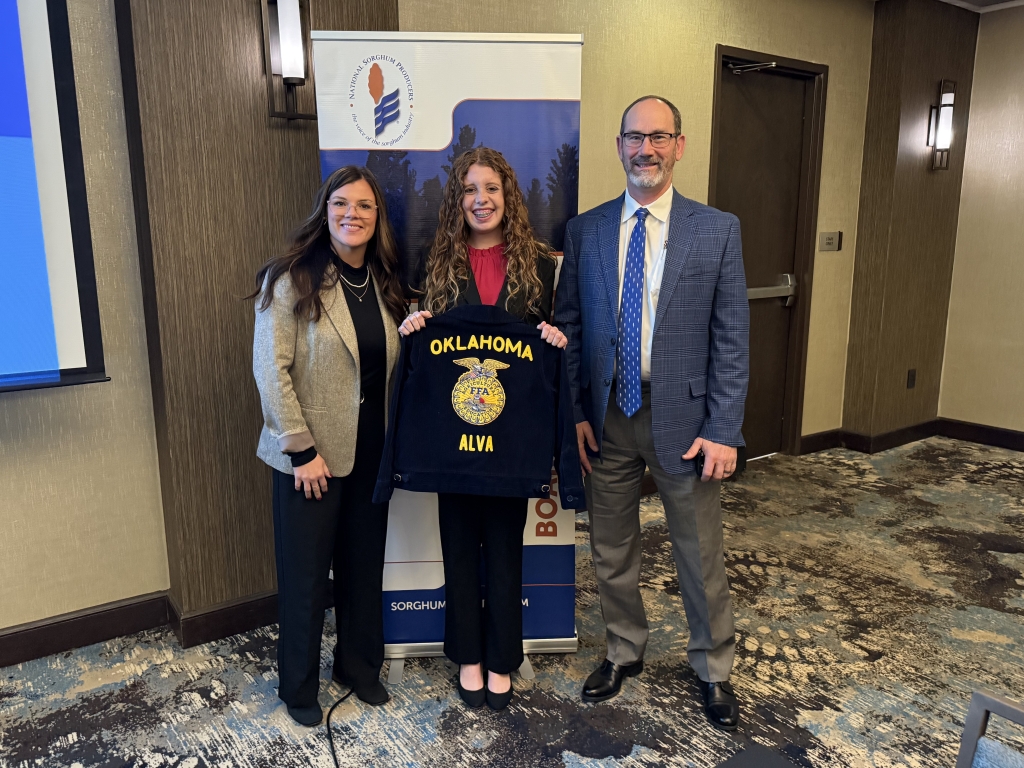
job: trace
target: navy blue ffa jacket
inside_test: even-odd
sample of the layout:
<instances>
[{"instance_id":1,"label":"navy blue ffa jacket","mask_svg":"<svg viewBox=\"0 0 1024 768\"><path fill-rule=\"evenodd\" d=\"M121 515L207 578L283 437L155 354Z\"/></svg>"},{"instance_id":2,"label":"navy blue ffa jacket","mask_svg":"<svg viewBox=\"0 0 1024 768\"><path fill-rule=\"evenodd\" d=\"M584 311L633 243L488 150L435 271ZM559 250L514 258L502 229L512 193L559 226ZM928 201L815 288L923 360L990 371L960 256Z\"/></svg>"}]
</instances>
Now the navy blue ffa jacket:
<instances>
[{"instance_id":1,"label":"navy blue ffa jacket","mask_svg":"<svg viewBox=\"0 0 1024 768\"><path fill-rule=\"evenodd\" d=\"M428 320L425 328L404 338L396 372L384 453L373 499L378 504L390 499L394 488L413 491L549 498L553 458L557 467L562 508L585 509L584 492L564 352L540 339L540 331L498 307L464 304Z\"/></svg>"}]
</instances>

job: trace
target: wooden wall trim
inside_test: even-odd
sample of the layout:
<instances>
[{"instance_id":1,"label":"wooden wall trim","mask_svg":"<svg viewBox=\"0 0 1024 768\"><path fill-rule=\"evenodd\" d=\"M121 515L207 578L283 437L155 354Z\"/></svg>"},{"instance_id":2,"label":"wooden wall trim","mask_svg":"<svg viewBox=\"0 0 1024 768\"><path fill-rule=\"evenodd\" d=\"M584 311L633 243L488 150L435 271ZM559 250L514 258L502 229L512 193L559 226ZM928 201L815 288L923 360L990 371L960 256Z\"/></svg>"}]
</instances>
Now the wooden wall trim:
<instances>
[{"instance_id":1,"label":"wooden wall trim","mask_svg":"<svg viewBox=\"0 0 1024 768\"><path fill-rule=\"evenodd\" d=\"M166 625L168 621L168 606L165 593L159 592L140 596L13 627L0 631L0 667L11 666L46 656L63 652Z\"/></svg>"},{"instance_id":2,"label":"wooden wall trim","mask_svg":"<svg viewBox=\"0 0 1024 768\"><path fill-rule=\"evenodd\" d=\"M180 582L179 566L180 562L177 531L167 522L175 517L173 507L175 495L164 490L174 486L169 462L162 460L170 451L167 441L163 361L160 342L160 319L157 309L153 254L139 96L135 54L135 41L132 25L131 0L115 0L115 23L121 72L126 134L141 282L143 297L143 313L146 329L148 358L158 456L158 468L160 480L170 583Z\"/></svg>"},{"instance_id":3,"label":"wooden wall trim","mask_svg":"<svg viewBox=\"0 0 1024 768\"><path fill-rule=\"evenodd\" d=\"M937 434L950 438L1018 451L1024 452L1024 431L1020 431L944 418L938 418Z\"/></svg>"},{"instance_id":4,"label":"wooden wall trim","mask_svg":"<svg viewBox=\"0 0 1024 768\"><path fill-rule=\"evenodd\" d=\"M0 630L0 668L14 665L148 630L168 626L173 629L182 647L187 648L277 623L277 593L264 593L223 604L204 611L183 617L167 592L156 592ZM332 605L329 593L325 598L325 609Z\"/></svg>"},{"instance_id":5,"label":"wooden wall trim","mask_svg":"<svg viewBox=\"0 0 1024 768\"><path fill-rule=\"evenodd\" d=\"M842 447L842 439L844 434L842 430L836 429L801 436L799 448L795 455L805 455L835 448Z\"/></svg>"},{"instance_id":6,"label":"wooden wall trim","mask_svg":"<svg viewBox=\"0 0 1024 768\"><path fill-rule=\"evenodd\" d=\"M168 598L169 622L183 648L188 648L277 623L277 592L267 592L222 604L203 611L184 616L172 600Z\"/></svg>"},{"instance_id":7,"label":"wooden wall trim","mask_svg":"<svg viewBox=\"0 0 1024 768\"><path fill-rule=\"evenodd\" d=\"M173 629L182 647L187 648L277 623L277 593L269 592L245 597L184 616L168 592L156 592L0 630L0 668L14 665L148 630L168 626ZM333 585L327 580L323 600L325 611L333 606Z\"/></svg>"},{"instance_id":8,"label":"wooden wall trim","mask_svg":"<svg viewBox=\"0 0 1024 768\"><path fill-rule=\"evenodd\" d=\"M933 436L940 436L995 447L1024 452L1024 432L943 418L938 418L927 422L874 436L870 436L843 430L833 430L802 436L798 456L834 448L845 448L863 453L873 454Z\"/></svg>"},{"instance_id":9,"label":"wooden wall trim","mask_svg":"<svg viewBox=\"0 0 1024 768\"><path fill-rule=\"evenodd\" d=\"M803 421L811 310L811 298L813 289L815 260L817 252L817 228L821 181L821 168L824 146L824 134L828 81L828 68L822 65L816 74L808 112L810 124L805 168L800 193L804 200L800 207L800 220L798 224L798 257L795 264L801 300L797 302L791 326L786 388L787 405L783 427L783 445L791 452L798 448Z\"/></svg>"}]
</instances>

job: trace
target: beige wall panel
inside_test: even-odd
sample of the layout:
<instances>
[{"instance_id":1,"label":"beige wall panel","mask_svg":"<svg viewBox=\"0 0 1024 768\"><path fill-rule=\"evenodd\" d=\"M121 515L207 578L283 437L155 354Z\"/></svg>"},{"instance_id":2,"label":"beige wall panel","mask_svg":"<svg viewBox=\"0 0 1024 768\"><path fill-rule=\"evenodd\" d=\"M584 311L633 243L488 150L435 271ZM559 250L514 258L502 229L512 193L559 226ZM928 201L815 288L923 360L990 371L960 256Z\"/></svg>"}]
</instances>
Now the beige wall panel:
<instances>
[{"instance_id":1,"label":"beige wall panel","mask_svg":"<svg viewBox=\"0 0 1024 768\"><path fill-rule=\"evenodd\" d=\"M1024 431L1024 205L1024 6L981 15L971 112L956 245L939 410L941 417Z\"/></svg>"},{"instance_id":2,"label":"beige wall panel","mask_svg":"<svg viewBox=\"0 0 1024 768\"><path fill-rule=\"evenodd\" d=\"M807 434L841 427L861 166L871 50L873 3L868 0L725 0L708 4L694 0L657 4L636 0L571 1L567 0L486 0L469 4L456 0L399 0L400 22L402 31L561 32L584 34L581 119L581 211L620 194L625 181L613 147L622 109L637 96L654 91L674 101L682 114L688 149L676 172L676 186L683 195L706 202L709 172L715 45L720 43L829 65L829 74L818 230L844 230L843 252L817 254L812 304L802 433Z\"/></svg>"},{"instance_id":3,"label":"beige wall panel","mask_svg":"<svg viewBox=\"0 0 1024 768\"><path fill-rule=\"evenodd\" d=\"M168 579L148 367L112 0L68 4L106 366L111 382L0 395L0 515L0 629L167 588Z\"/></svg>"}]
</instances>

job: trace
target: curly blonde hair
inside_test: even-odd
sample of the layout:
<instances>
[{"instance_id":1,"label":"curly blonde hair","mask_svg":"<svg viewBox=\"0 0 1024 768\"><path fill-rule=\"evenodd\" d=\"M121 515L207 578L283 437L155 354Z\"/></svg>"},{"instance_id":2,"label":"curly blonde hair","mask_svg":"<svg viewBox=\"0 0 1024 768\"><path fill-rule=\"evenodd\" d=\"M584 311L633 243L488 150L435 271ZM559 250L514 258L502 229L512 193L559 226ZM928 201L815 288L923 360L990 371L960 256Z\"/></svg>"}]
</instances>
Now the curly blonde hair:
<instances>
[{"instance_id":1,"label":"curly blonde hair","mask_svg":"<svg viewBox=\"0 0 1024 768\"><path fill-rule=\"evenodd\" d=\"M529 220L524 198L513 169L499 151L480 146L466 152L454 160L444 188L438 226L427 260L424 307L433 313L441 313L455 306L460 286L468 280L469 272L467 241L470 230L464 216L462 205L465 178L471 165L480 165L493 169L502 180L504 200L503 235L508 262L507 271L508 299L504 308L509 308L509 302L521 294L527 313L536 311L541 298L542 286L537 269L537 258L549 256L547 249L535 240Z\"/></svg>"}]
</instances>

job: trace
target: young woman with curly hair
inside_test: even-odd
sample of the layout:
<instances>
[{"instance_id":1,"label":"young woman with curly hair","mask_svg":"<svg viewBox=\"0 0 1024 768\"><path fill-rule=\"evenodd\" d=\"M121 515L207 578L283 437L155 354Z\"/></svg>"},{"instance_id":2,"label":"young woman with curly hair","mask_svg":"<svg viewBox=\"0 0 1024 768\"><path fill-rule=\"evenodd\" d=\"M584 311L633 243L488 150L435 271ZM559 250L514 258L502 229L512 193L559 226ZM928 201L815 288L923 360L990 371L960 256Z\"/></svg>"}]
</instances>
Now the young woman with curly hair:
<instances>
[{"instance_id":1,"label":"young woman with curly hair","mask_svg":"<svg viewBox=\"0 0 1024 768\"><path fill-rule=\"evenodd\" d=\"M390 698L378 677L383 660L382 587L388 505L371 503L374 481L383 451L388 388L400 347L397 327L407 311L398 277L397 251L380 186L367 169L347 165L331 174L316 193L310 215L292 234L286 252L269 260L257 273L253 366L265 420L256 455L273 468L273 505L279 612L278 670L280 696L294 720L309 727L322 722L322 711L318 703L321 639L324 617L323 599L332 562L337 633L332 678L352 688L361 700L377 706Z\"/></svg>"},{"instance_id":2,"label":"young woman with curly hair","mask_svg":"<svg viewBox=\"0 0 1024 768\"><path fill-rule=\"evenodd\" d=\"M444 190L437 231L426 264L425 290L420 310L406 318L398 330L404 336L421 329L433 315L464 304L493 304L537 326L543 340L558 347L565 347L566 336L547 323L551 312L556 263L546 247L534 239L524 200L513 169L498 151L478 147L455 159ZM460 494L438 494L438 506L446 591L445 655L460 665L458 691L468 706L477 707L486 702L496 710L506 707L512 696L510 673L523 663L521 601L523 533L527 517L527 499ZM486 565L486 594L482 597L479 582L481 547Z\"/></svg>"}]
</instances>

